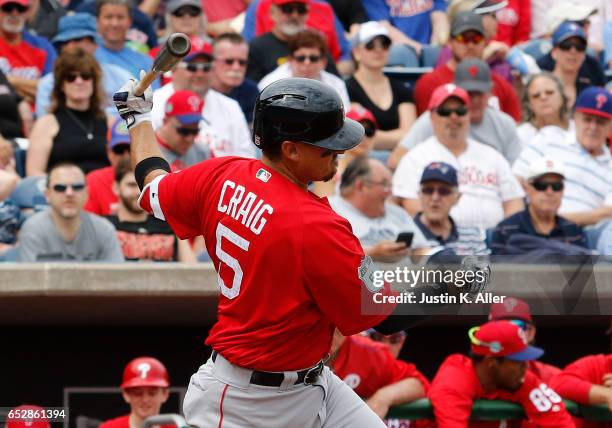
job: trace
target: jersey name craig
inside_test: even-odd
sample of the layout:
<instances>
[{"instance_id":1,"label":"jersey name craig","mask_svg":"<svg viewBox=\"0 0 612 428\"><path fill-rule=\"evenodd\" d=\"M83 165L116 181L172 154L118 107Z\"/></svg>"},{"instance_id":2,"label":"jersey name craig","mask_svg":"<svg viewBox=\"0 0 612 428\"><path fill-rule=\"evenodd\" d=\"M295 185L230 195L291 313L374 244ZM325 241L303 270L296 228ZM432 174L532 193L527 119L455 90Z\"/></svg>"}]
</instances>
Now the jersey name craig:
<instances>
[{"instance_id":1,"label":"jersey name craig","mask_svg":"<svg viewBox=\"0 0 612 428\"><path fill-rule=\"evenodd\" d=\"M217 208L220 213L224 213L241 223L257 236L261 233L268 220L267 214L269 215L273 213L273 208L257 195L250 191L247 192L245 187L234 182L228 179L223 184Z\"/></svg>"}]
</instances>

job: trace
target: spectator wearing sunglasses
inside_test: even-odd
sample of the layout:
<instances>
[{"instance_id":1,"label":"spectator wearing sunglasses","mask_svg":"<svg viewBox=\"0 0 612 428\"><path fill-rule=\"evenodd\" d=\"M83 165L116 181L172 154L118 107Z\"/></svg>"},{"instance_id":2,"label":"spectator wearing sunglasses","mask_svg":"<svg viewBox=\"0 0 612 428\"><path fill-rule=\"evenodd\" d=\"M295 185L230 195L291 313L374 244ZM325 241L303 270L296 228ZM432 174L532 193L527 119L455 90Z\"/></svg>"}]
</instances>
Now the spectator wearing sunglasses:
<instances>
[{"instance_id":1,"label":"spectator wearing sunglasses","mask_svg":"<svg viewBox=\"0 0 612 428\"><path fill-rule=\"evenodd\" d=\"M518 326L524 331L529 345L534 345L536 340L536 334L537 330L532 318L529 306L524 300L509 296L505 298L503 303L495 303L490 306L488 319L490 321L507 320ZM528 366L528 370L534 373L544 382L548 383L555 376L561 372L561 369L552 365L544 363L538 360L531 360L527 362Z\"/></svg>"},{"instance_id":2,"label":"spectator wearing sunglasses","mask_svg":"<svg viewBox=\"0 0 612 428\"><path fill-rule=\"evenodd\" d=\"M153 107L151 114L153 129L158 130L163 126L165 115L166 102L175 91L184 90L190 90L204 100L202 115L206 118L200 125L200 132L195 143L215 157L230 156L255 157L255 147L252 142L249 126L238 102L212 89L213 50L210 44L198 42L193 44L190 52L175 68L172 82L168 83L153 93Z\"/></svg>"},{"instance_id":3,"label":"spectator wearing sunglasses","mask_svg":"<svg viewBox=\"0 0 612 428\"><path fill-rule=\"evenodd\" d=\"M336 76L323 70L327 63L328 51L323 35L316 30L305 29L288 40L289 52L289 56L288 61L278 67L272 72L265 76L258 84L259 89L262 90L271 83L283 78L294 77L298 77L319 80L331 86L337 91L343 102L346 112L350 107L350 102L346 86L343 80Z\"/></svg>"},{"instance_id":4,"label":"spectator wearing sunglasses","mask_svg":"<svg viewBox=\"0 0 612 428\"><path fill-rule=\"evenodd\" d=\"M104 93L102 89L101 70L95 58L82 49L77 47L63 50L54 67L54 83L50 113L40 118L35 122L30 138L26 161L26 175L31 176L45 175L48 169L57 163L68 162L75 163L86 173L109 165L106 153L107 131L107 118L103 110Z\"/></svg>"},{"instance_id":5,"label":"spectator wearing sunglasses","mask_svg":"<svg viewBox=\"0 0 612 428\"><path fill-rule=\"evenodd\" d=\"M465 90L453 84L439 86L432 94L429 107L434 135L408 152L401 160L393 177L393 195L400 199L402 205L412 217L423 209L418 198L419 184L423 171L431 162L443 162L453 166L459 173L459 190L462 195L458 202L451 210L451 215L458 226L478 228L484 234L485 229L493 227L503 219L523 209L522 198L524 194L519 183L513 175L508 161L496 150L469 137L470 118L469 113L470 98Z\"/></svg>"},{"instance_id":6,"label":"spectator wearing sunglasses","mask_svg":"<svg viewBox=\"0 0 612 428\"><path fill-rule=\"evenodd\" d=\"M29 217L23 225L19 235L19 260L23 262L80 261L119 262L125 261L111 222L101 217L82 211L87 197L87 191L84 172L76 165L69 163L58 163L48 173L45 195L50 207Z\"/></svg>"},{"instance_id":7,"label":"spectator wearing sunglasses","mask_svg":"<svg viewBox=\"0 0 612 428\"><path fill-rule=\"evenodd\" d=\"M208 159L210 155L206 147L194 143L200 131L200 123L203 119L202 113L204 101L194 92L187 90L178 90L171 95L166 104L163 124L156 132L157 140L164 158L170 165L172 171L179 171Z\"/></svg>"},{"instance_id":8,"label":"spectator wearing sunglasses","mask_svg":"<svg viewBox=\"0 0 612 428\"><path fill-rule=\"evenodd\" d=\"M562 161L565 166L564 175L566 179L559 215L581 226L593 225L612 218L612 157L606 145L606 140L612 129L612 94L601 88L591 87L582 91L577 100L573 117L576 129L575 133L567 135L566 140L560 140L555 136L545 136L525 146L513 166L513 172L524 182L529 176L529 165L533 160L544 157Z\"/></svg>"},{"instance_id":9,"label":"spectator wearing sunglasses","mask_svg":"<svg viewBox=\"0 0 612 428\"><path fill-rule=\"evenodd\" d=\"M347 166L342 175L339 195L334 196L329 199L330 204L334 210L350 222L354 234L360 241L365 253L377 261L388 263L394 263L402 261L414 251L431 247L410 216L399 207L388 202L391 189L391 173L379 160L360 157L354 160ZM407 247L405 242L395 242L400 232L414 232L411 246Z\"/></svg>"},{"instance_id":10,"label":"spectator wearing sunglasses","mask_svg":"<svg viewBox=\"0 0 612 428\"><path fill-rule=\"evenodd\" d=\"M120 118L115 119L108 132L108 141L106 152L110 166L91 171L86 177L88 192L88 198L84 208L87 211L102 216L108 216L116 213L118 205L118 200L117 196L113 191L113 186L115 170L120 161L130 158L130 137L124 120Z\"/></svg>"},{"instance_id":11,"label":"spectator wearing sunglasses","mask_svg":"<svg viewBox=\"0 0 612 428\"><path fill-rule=\"evenodd\" d=\"M553 47L552 51L537 60L537 64L543 70L550 71L560 79L563 85L565 94L568 99L568 107L572 108L578 95L586 88L590 86L604 86L606 81L599 61L586 53L587 47L587 36L583 28L575 22L564 22L554 31L552 39Z\"/></svg>"},{"instance_id":12,"label":"spectator wearing sunglasses","mask_svg":"<svg viewBox=\"0 0 612 428\"><path fill-rule=\"evenodd\" d=\"M445 248L458 255L483 255L488 253L483 235L478 228L458 227L450 214L451 209L457 204L460 199L461 195L458 189L459 185L457 171L453 166L443 162L432 162L424 168L420 181L419 200L423 210L414 217L414 221L427 240Z\"/></svg>"},{"instance_id":13,"label":"spectator wearing sunglasses","mask_svg":"<svg viewBox=\"0 0 612 428\"><path fill-rule=\"evenodd\" d=\"M554 240L568 245L566 254L571 254L571 246L588 247L585 235L581 227L557 215L561 204L565 182L565 169L562 161L550 158L536 158L529 166L529 172L526 178L526 191L528 198L528 205L526 209L513 215L499 223L493 231L490 247L494 255L528 253L534 247L521 244L520 238L525 235L540 238L544 240Z\"/></svg>"},{"instance_id":14,"label":"spectator wearing sunglasses","mask_svg":"<svg viewBox=\"0 0 612 428\"><path fill-rule=\"evenodd\" d=\"M521 328L508 320L491 321L469 330L468 334L471 344L470 356L459 354L450 355L441 365L432 382L428 395L433 407L437 425L441 427L467 427L472 425L469 419L474 400L482 399L511 401L518 404L522 407L531 426L544 427L576 427L560 396L535 374L527 369L529 361L536 360L544 354L543 349L529 345L525 334ZM478 426L500 426L500 421L478 424Z\"/></svg>"},{"instance_id":15,"label":"spectator wearing sunglasses","mask_svg":"<svg viewBox=\"0 0 612 428\"><path fill-rule=\"evenodd\" d=\"M509 115L490 106L489 102L492 86L491 71L488 64L482 60L476 59L465 59L457 65L454 81L456 85L467 91L470 97L469 111L470 121L469 136L475 140L493 148L500 152L509 163L514 162L521 150L521 145L514 120ZM390 157L388 163L389 168L395 169L401 158L407 152L433 135L430 113L425 111L415 122L408 133L402 139Z\"/></svg>"},{"instance_id":16,"label":"spectator wearing sunglasses","mask_svg":"<svg viewBox=\"0 0 612 428\"><path fill-rule=\"evenodd\" d=\"M78 13L59 18L59 31L53 39L53 43L60 53L63 49L79 47L91 55L95 55L98 45L102 41L96 30L96 21L94 17L85 13ZM112 63L98 62L102 72L102 81L105 94L105 111L108 115L117 116L117 111L112 101L113 95L125 82L132 77L129 71ZM35 108L36 117L39 118L48 113L51 102L51 96L54 84L54 78L53 73L48 73L40 79L37 89Z\"/></svg>"},{"instance_id":17,"label":"spectator wearing sunglasses","mask_svg":"<svg viewBox=\"0 0 612 428\"><path fill-rule=\"evenodd\" d=\"M113 191L118 198L118 207L116 215L112 215L107 217L116 229L116 234L121 246L126 261L163 261L196 262L196 258L187 240L182 241L177 238L168 223L151 216L138 205L138 199L140 192L129 159L122 159L115 169L114 176Z\"/></svg>"},{"instance_id":18,"label":"spectator wearing sunglasses","mask_svg":"<svg viewBox=\"0 0 612 428\"><path fill-rule=\"evenodd\" d=\"M241 108L248 123L251 124L253 120L253 112L256 100L259 94L257 83L246 77L246 69L248 61L249 46L245 39L239 34L235 33L223 33L216 37L213 42L214 66L212 72L211 86L215 90L237 101Z\"/></svg>"},{"instance_id":19,"label":"spectator wearing sunglasses","mask_svg":"<svg viewBox=\"0 0 612 428\"><path fill-rule=\"evenodd\" d=\"M354 44L353 55L357 64L357 70L353 76L346 81L348 92L352 103L360 105L372 112L376 120L378 128L373 138L375 150L380 151L380 159L386 160L389 155L389 151L394 149L413 123L416 115L411 91L403 81L390 78L385 75L383 69L388 61L391 42L388 31L380 22L370 21L360 26L359 32Z\"/></svg>"},{"instance_id":20,"label":"spectator wearing sunglasses","mask_svg":"<svg viewBox=\"0 0 612 428\"><path fill-rule=\"evenodd\" d=\"M482 16L472 11L463 11L457 13L451 25L450 38L448 44L451 50L452 56L446 63L438 66L431 72L420 77L415 86L414 97L418 114L421 114L427 110L428 104L434 90L441 85L453 82L457 65L462 61L469 58L474 59L483 59L486 43L485 30ZM489 99L490 105L508 114L516 121L520 121L521 113L519 100L512 86L505 78L494 72L491 74L492 86L491 91L492 95Z\"/></svg>"}]
</instances>

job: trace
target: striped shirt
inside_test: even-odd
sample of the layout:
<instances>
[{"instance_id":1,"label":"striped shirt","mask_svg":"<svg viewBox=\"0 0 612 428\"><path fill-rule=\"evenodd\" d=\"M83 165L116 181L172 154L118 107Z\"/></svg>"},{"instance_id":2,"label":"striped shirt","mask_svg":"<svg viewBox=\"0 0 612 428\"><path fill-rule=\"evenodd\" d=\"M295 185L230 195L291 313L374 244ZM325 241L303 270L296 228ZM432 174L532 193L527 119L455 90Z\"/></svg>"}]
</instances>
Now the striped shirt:
<instances>
[{"instance_id":1,"label":"striped shirt","mask_svg":"<svg viewBox=\"0 0 612 428\"><path fill-rule=\"evenodd\" d=\"M513 171L517 176L527 179L529 163L538 158L546 157L555 160L561 160L565 166L565 188L561 206L559 210L560 214L593 210L604 205L612 205L612 156L604 146L603 154L593 157L576 139L575 135L569 135L565 140L557 141L538 139L525 147L513 165Z\"/></svg>"}]
</instances>

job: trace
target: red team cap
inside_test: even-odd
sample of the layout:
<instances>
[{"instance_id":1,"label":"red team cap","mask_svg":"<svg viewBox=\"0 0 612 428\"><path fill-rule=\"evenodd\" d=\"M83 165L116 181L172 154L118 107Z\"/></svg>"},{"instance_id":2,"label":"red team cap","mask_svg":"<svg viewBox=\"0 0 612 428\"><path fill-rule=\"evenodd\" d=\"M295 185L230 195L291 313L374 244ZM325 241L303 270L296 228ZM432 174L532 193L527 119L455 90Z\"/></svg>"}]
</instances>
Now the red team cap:
<instances>
[{"instance_id":1,"label":"red team cap","mask_svg":"<svg viewBox=\"0 0 612 428\"><path fill-rule=\"evenodd\" d=\"M46 418L42 417L42 413L44 413L44 408L35 405L25 404L13 409L13 414L19 416L30 411L34 413L40 412L38 416L32 418L12 417L7 417L5 428L50 428L50 424Z\"/></svg>"},{"instance_id":2,"label":"red team cap","mask_svg":"<svg viewBox=\"0 0 612 428\"><path fill-rule=\"evenodd\" d=\"M191 48L190 52L182 61L189 62L198 57L205 57L210 60L214 59L213 58L213 49L210 43L201 38L197 37L190 37L191 44Z\"/></svg>"},{"instance_id":3,"label":"red team cap","mask_svg":"<svg viewBox=\"0 0 612 428\"><path fill-rule=\"evenodd\" d=\"M184 125L189 125L199 123L202 118L202 111L204 104L204 102L202 98L193 92L188 90L178 90L167 101L165 109L165 117L175 117Z\"/></svg>"},{"instance_id":4,"label":"red team cap","mask_svg":"<svg viewBox=\"0 0 612 428\"><path fill-rule=\"evenodd\" d=\"M29 7L30 5L30 1L28 0L0 0L0 7L6 4L13 3L18 4L25 7Z\"/></svg>"},{"instance_id":5,"label":"red team cap","mask_svg":"<svg viewBox=\"0 0 612 428\"><path fill-rule=\"evenodd\" d=\"M272 4L279 5L281 5L291 3L301 3L308 4L309 2L309 0L272 0Z\"/></svg>"},{"instance_id":6,"label":"red team cap","mask_svg":"<svg viewBox=\"0 0 612 428\"><path fill-rule=\"evenodd\" d=\"M489 320L506 320L519 319L531 323L532 319L529 306L526 302L520 299L512 297L506 297L502 303L496 303L491 305L489 315Z\"/></svg>"},{"instance_id":7,"label":"red team cap","mask_svg":"<svg viewBox=\"0 0 612 428\"><path fill-rule=\"evenodd\" d=\"M462 101L467 105L469 105L470 101L468 93L463 89L452 83L448 83L440 86L435 89L432 95L428 106L428 110L434 110L442 104L449 98L454 97L458 98Z\"/></svg>"},{"instance_id":8,"label":"red team cap","mask_svg":"<svg viewBox=\"0 0 612 428\"><path fill-rule=\"evenodd\" d=\"M150 386L153 387L169 387L169 377L165 366L157 359L150 357L139 357L128 363L123 372L123 380L121 386L122 389Z\"/></svg>"},{"instance_id":9,"label":"red team cap","mask_svg":"<svg viewBox=\"0 0 612 428\"><path fill-rule=\"evenodd\" d=\"M346 113L346 117L350 119L354 120L358 122L368 121L372 123L377 128L377 123L375 118L371 111L360 106L355 106Z\"/></svg>"},{"instance_id":10,"label":"red team cap","mask_svg":"<svg viewBox=\"0 0 612 428\"><path fill-rule=\"evenodd\" d=\"M473 354L484 356L504 357L504 358L515 361L527 361L539 359L543 355L544 350L540 348L528 345L526 334L520 327L507 320L499 320L485 323L481 326L470 329L468 334L471 342L471 350Z\"/></svg>"}]
</instances>

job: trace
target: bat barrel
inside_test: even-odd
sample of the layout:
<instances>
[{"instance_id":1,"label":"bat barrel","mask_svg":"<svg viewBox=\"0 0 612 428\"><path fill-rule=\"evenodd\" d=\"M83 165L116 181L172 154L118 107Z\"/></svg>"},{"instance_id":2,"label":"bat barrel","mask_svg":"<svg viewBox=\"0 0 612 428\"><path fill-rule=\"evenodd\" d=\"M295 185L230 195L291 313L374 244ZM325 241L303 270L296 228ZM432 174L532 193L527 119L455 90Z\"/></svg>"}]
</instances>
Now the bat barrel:
<instances>
[{"instance_id":1,"label":"bat barrel","mask_svg":"<svg viewBox=\"0 0 612 428\"><path fill-rule=\"evenodd\" d=\"M166 48L173 56L181 58L187 55L190 50L191 46L190 40L186 34L180 33L174 33L170 36L169 36L166 42Z\"/></svg>"}]
</instances>

